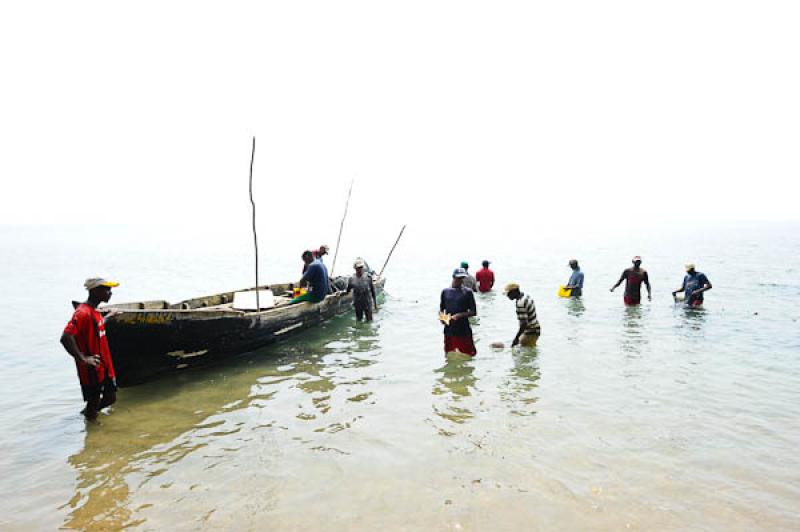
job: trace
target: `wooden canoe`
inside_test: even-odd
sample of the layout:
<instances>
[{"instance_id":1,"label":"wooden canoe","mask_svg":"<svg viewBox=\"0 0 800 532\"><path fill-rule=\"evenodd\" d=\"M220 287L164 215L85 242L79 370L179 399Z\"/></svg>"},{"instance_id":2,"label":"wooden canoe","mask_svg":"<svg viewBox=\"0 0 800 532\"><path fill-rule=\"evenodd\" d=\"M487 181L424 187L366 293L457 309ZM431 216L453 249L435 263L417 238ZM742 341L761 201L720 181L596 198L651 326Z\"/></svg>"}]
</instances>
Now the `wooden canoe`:
<instances>
[{"instance_id":1,"label":"wooden canoe","mask_svg":"<svg viewBox=\"0 0 800 532\"><path fill-rule=\"evenodd\" d=\"M353 307L353 295L339 292L327 296L322 302L289 304L291 284L275 284L259 287L259 291L269 289L277 296L275 307L255 312L233 309L234 291L186 300L173 304L161 300L105 305L100 311L120 311L106 319L106 331L119 386L131 386L180 370L220 362L240 354L251 351L316 325L335 316L351 311ZM375 279L375 290L382 293L385 279Z\"/></svg>"}]
</instances>

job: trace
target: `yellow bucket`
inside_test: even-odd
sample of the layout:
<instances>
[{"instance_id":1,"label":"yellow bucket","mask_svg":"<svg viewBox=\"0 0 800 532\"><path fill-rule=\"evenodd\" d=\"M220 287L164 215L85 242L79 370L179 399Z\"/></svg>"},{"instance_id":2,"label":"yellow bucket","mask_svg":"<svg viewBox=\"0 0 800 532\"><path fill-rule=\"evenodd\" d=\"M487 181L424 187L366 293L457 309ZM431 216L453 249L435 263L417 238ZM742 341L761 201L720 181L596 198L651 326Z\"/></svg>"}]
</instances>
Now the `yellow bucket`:
<instances>
[{"instance_id":1,"label":"yellow bucket","mask_svg":"<svg viewBox=\"0 0 800 532\"><path fill-rule=\"evenodd\" d=\"M567 298L571 297L571 289L568 289L561 285L558 291L558 296L561 297Z\"/></svg>"}]
</instances>

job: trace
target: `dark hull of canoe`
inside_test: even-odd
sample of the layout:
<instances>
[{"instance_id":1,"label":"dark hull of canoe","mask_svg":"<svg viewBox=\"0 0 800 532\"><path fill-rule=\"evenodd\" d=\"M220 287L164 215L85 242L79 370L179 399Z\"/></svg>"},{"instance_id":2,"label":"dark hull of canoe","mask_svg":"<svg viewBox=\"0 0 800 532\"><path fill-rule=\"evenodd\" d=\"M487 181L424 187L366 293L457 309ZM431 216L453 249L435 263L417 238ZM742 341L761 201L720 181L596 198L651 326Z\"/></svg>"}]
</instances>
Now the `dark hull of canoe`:
<instances>
[{"instance_id":1,"label":"dark hull of canoe","mask_svg":"<svg viewBox=\"0 0 800 532\"><path fill-rule=\"evenodd\" d=\"M227 310L197 309L187 310L181 309L133 310L125 309L123 313L106 320L106 331L119 385L123 387L142 383L175 372L194 367L213 364L256 349L315 326L335 316L352 311L352 295L329 295L322 303L301 303L259 312L239 312ZM376 289L382 290L383 282L376 283Z\"/></svg>"}]
</instances>

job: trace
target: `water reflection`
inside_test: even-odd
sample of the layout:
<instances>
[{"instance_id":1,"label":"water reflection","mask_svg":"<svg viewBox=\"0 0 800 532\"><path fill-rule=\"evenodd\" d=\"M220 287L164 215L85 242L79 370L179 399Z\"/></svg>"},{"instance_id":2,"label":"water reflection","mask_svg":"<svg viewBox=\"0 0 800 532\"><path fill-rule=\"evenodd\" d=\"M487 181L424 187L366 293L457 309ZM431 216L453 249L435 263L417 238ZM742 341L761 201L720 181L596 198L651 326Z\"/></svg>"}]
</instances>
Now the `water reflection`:
<instances>
[{"instance_id":1,"label":"water reflection","mask_svg":"<svg viewBox=\"0 0 800 532\"><path fill-rule=\"evenodd\" d=\"M678 307L681 312L682 320L683 324L696 331L701 331L707 319L707 311L702 307L689 307L682 305Z\"/></svg>"},{"instance_id":2,"label":"water reflection","mask_svg":"<svg viewBox=\"0 0 800 532\"><path fill-rule=\"evenodd\" d=\"M112 529L141 525L148 506L170 504L160 498L135 506L132 500L150 492L141 489L149 482L159 482L189 456L205 448L198 458L209 470L220 463L226 453L236 452L258 431L265 428L275 434L302 433L304 442L312 441L315 433L342 430L348 423L329 423L323 427L297 424L297 419L312 419L326 414L342 405L367 405L370 392L364 388L372 379L363 371L375 363L379 347L376 326L357 324L342 320L305 336L237 359L224 366L195 371L120 391L120 400L111 416L101 416L101 426L88 424L82 449L68 458L68 462L77 472L75 494L60 508L68 513L63 527L82 529ZM263 502L268 503L271 495L264 492ZM299 406L300 412L288 407L287 403ZM266 408L277 401L282 407ZM332 402L332 396L338 392L338 402Z\"/></svg>"},{"instance_id":3,"label":"water reflection","mask_svg":"<svg viewBox=\"0 0 800 532\"><path fill-rule=\"evenodd\" d=\"M247 397L250 380L233 387L227 386L225 395L202 393L202 389L189 390L188 394L171 394L181 398L180 404L164 404L148 386L121 391L120 397L129 406L123 406L121 400L111 416L101 416L101 425L87 423L83 449L67 460L78 472L75 495L65 506L69 513L64 525L66 528L89 529L113 529L140 524L133 518L134 512L129 503L131 494L174 462L204 446L197 441L197 434L187 438L180 435L216 428L222 421L213 422L208 413L223 411L231 397ZM148 395L155 395L152 401Z\"/></svg>"},{"instance_id":4,"label":"water reflection","mask_svg":"<svg viewBox=\"0 0 800 532\"><path fill-rule=\"evenodd\" d=\"M446 364L434 371L440 374L435 383L432 390L434 397L440 396L444 399L443 404L438 405L434 403L433 407L436 414L442 418L453 423L462 424L474 417L474 413L471 409L468 400L476 388L477 379L474 374L474 358L454 353L448 353ZM451 433L439 430L447 436Z\"/></svg>"},{"instance_id":5,"label":"water reflection","mask_svg":"<svg viewBox=\"0 0 800 532\"><path fill-rule=\"evenodd\" d=\"M677 325L681 332L680 334L694 340L698 340L704 337L705 326L707 319L707 311L702 307L690 307L678 303L675 307L675 312L678 318Z\"/></svg>"},{"instance_id":6,"label":"water reflection","mask_svg":"<svg viewBox=\"0 0 800 532\"><path fill-rule=\"evenodd\" d=\"M640 304L635 306L624 306L622 319L623 331L621 342L621 347L626 353L633 354L639 354L643 346L647 345L648 340L644 333L643 318L645 311Z\"/></svg>"},{"instance_id":7,"label":"water reflection","mask_svg":"<svg viewBox=\"0 0 800 532\"><path fill-rule=\"evenodd\" d=\"M374 325L367 323L355 323L345 328L335 340L330 341L321 336L321 344L314 343L315 338L310 338L310 343L304 343L301 356L283 371L288 372L298 381L296 388L308 395L311 403L304 403L296 417L301 420L310 421L330 412L332 395L337 386L345 386L345 392L353 393L353 389L366 384L372 379L363 374L363 370L377 362L376 357L378 353L378 336L374 334ZM349 396L347 400L353 402L365 401L372 394L364 392ZM317 430L341 430L341 424L336 423Z\"/></svg>"},{"instance_id":8,"label":"water reflection","mask_svg":"<svg viewBox=\"0 0 800 532\"><path fill-rule=\"evenodd\" d=\"M580 298L574 297L568 299L566 303L568 315L576 317L581 317L585 311L585 306L583 300Z\"/></svg>"},{"instance_id":9,"label":"water reflection","mask_svg":"<svg viewBox=\"0 0 800 532\"><path fill-rule=\"evenodd\" d=\"M513 366L509 371L500 391L500 399L509 404L510 414L520 416L531 416L536 414L534 407L539 397L535 392L538 387L538 382L540 378L540 372L538 364L538 352L536 347L530 348L522 348L513 350L512 355Z\"/></svg>"}]
</instances>

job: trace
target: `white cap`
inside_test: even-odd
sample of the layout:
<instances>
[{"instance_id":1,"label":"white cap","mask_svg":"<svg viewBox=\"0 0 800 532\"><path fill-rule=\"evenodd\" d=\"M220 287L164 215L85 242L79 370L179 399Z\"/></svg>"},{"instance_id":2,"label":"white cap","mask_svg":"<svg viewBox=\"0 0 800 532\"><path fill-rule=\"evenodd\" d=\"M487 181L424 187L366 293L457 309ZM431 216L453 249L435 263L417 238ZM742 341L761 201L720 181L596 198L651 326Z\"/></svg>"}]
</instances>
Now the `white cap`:
<instances>
[{"instance_id":1,"label":"white cap","mask_svg":"<svg viewBox=\"0 0 800 532\"><path fill-rule=\"evenodd\" d=\"M88 279L84 282L84 286L88 291L101 286L110 287L114 287L119 286L119 282L112 281L99 277L93 277Z\"/></svg>"}]
</instances>

